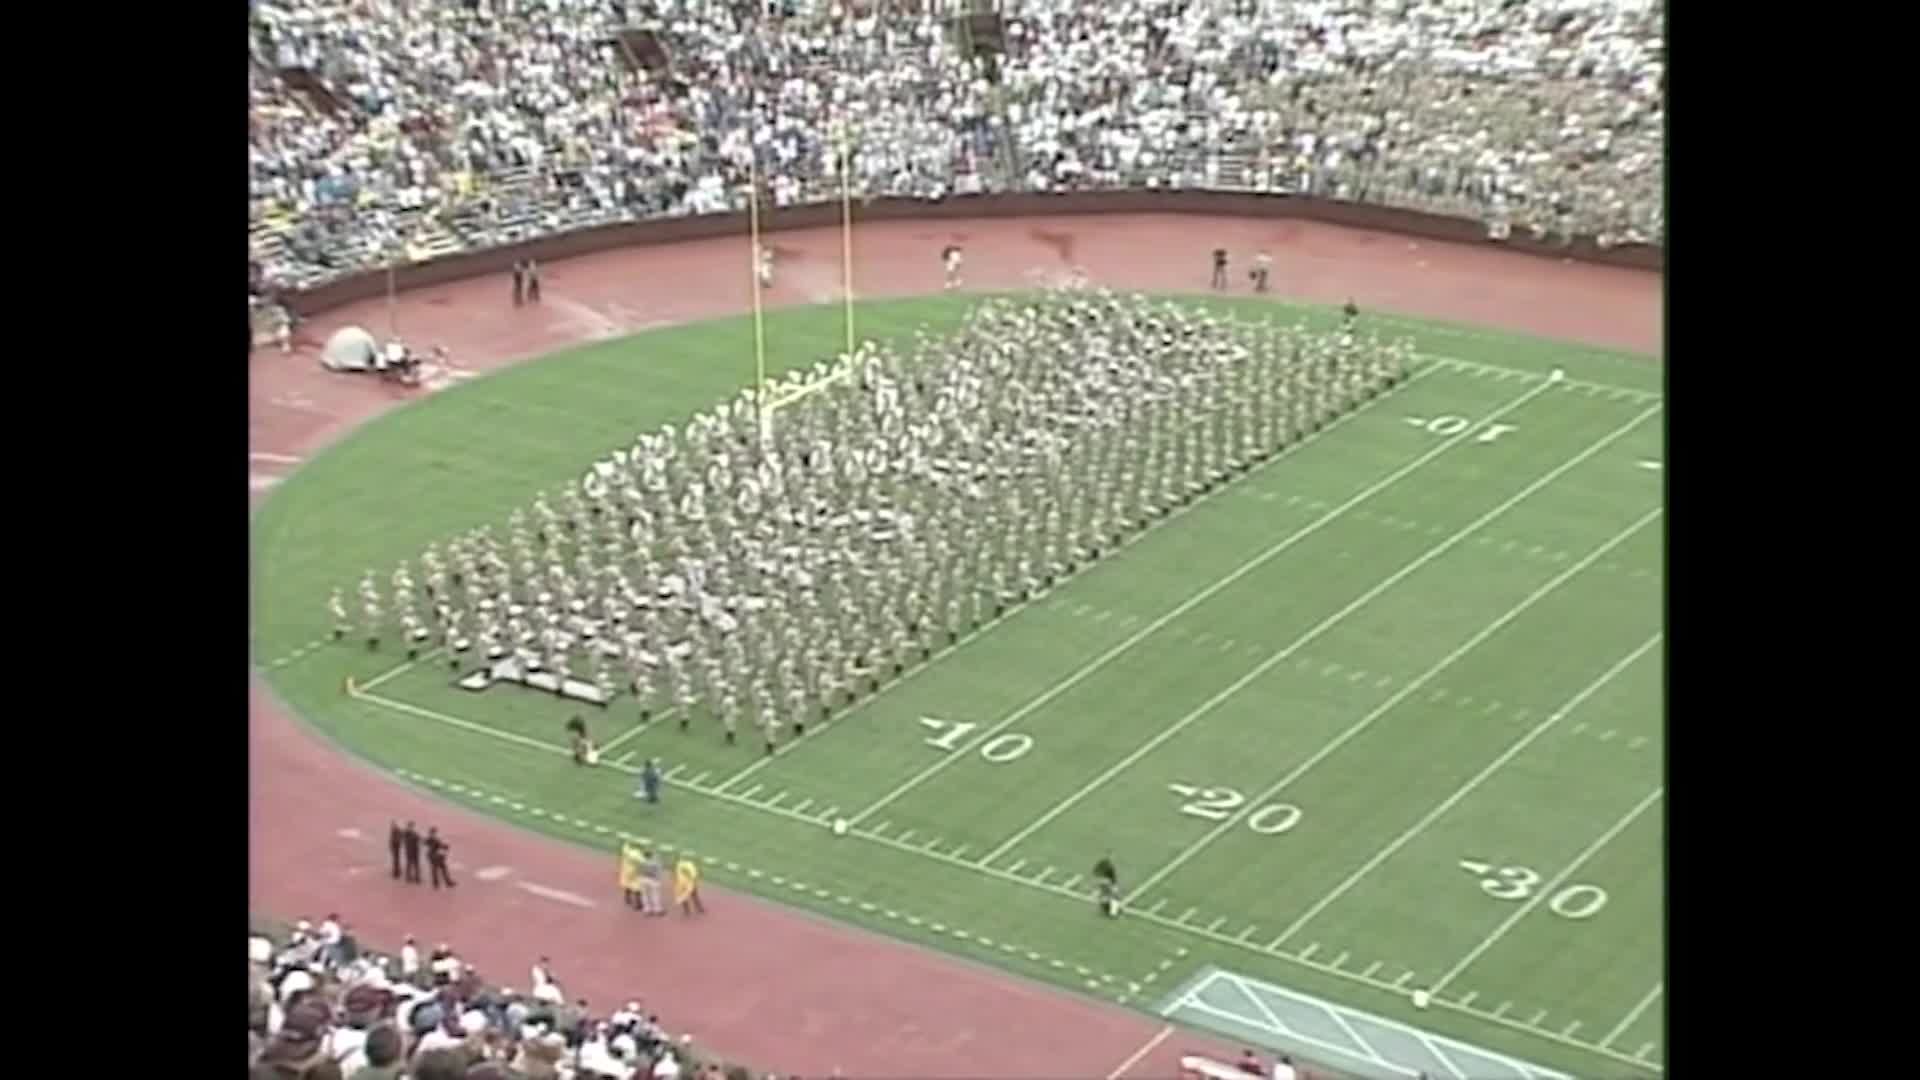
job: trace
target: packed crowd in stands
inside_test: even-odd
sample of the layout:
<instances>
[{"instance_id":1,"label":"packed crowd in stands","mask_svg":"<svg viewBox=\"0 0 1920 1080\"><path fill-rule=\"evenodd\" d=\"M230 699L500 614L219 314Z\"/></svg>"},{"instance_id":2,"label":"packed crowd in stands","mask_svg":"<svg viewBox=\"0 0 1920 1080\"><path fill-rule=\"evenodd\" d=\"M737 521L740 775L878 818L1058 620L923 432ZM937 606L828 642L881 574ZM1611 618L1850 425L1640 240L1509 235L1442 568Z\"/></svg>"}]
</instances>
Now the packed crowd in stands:
<instances>
[{"instance_id":1,"label":"packed crowd in stands","mask_svg":"<svg viewBox=\"0 0 1920 1080\"><path fill-rule=\"evenodd\" d=\"M568 998L546 956L531 964L527 993L494 985L443 942L424 954L410 936L397 955L386 957L364 951L347 923L332 913L316 927L303 920L275 938L255 931L249 938L249 1080L783 1080L705 1058L688 1035L673 1036L639 1000L602 1017L584 998ZM1182 1080L1318 1080L1284 1053L1267 1059L1248 1049L1233 1063L1190 1056L1182 1060Z\"/></svg>"},{"instance_id":2,"label":"packed crowd in stands","mask_svg":"<svg viewBox=\"0 0 1920 1080\"><path fill-rule=\"evenodd\" d=\"M258 933L249 938L249 1064L254 1080L681 1080L751 1080L747 1069L702 1059L688 1035L674 1036L638 1000L609 1013L595 1012L585 999L568 997L545 956L532 965L525 994L489 982L445 943L424 954L410 937L396 957L366 953L337 914L315 926L300 921L279 943Z\"/></svg>"},{"instance_id":3,"label":"packed crowd in stands","mask_svg":"<svg viewBox=\"0 0 1920 1080\"><path fill-rule=\"evenodd\" d=\"M744 207L752 144L771 200L781 205L827 197L838 186L839 132L848 116L856 193L935 199L980 191L1212 186L1296 192L1414 206L1486 220L1492 234L1597 235L1605 244L1662 239L1664 0L1108 0L1008 0L1004 56L986 57L952 16L902 10L936 4L855 5L851 18L822 0L347 0L257 0L250 19L251 221L278 241L255 246L262 279L296 287L386 261L622 220ZM651 28L671 58L671 76L649 74L621 28Z\"/></svg>"}]
</instances>

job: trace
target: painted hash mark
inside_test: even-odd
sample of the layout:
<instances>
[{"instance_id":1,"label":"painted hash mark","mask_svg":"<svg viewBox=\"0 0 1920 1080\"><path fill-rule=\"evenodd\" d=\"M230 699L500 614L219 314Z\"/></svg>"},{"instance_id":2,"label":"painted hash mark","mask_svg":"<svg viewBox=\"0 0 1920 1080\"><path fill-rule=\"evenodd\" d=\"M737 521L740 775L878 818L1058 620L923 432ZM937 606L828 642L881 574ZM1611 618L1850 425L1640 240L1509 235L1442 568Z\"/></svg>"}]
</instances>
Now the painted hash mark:
<instances>
[{"instance_id":1,"label":"painted hash mark","mask_svg":"<svg viewBox=\"0 0 1920 1080\"><path fill-rule=\"evenodd\" d=\"M1081 976L1086 986L1125 1005L1131 998L1117 988L1127 984L1110 973L991 937L915 914L880 908L873 902L725 859L707 854L706 861L752 880L763 880L801 896L809 896L825 904L873 915L949 939L966 947L996 949L1011 955L1024 954L1030 962L1055 970L1072 970ZM508 802L504 797L398 768L394 775L439 789L470 795L475 799L505 804L514 811L597 832L617 832L625 838L628 834L600 824L532 806ZM690 857L697 854L689 849L682 852ZM1162 971L1173 962L1162 961Z\"/></svg>"}]
</instances>

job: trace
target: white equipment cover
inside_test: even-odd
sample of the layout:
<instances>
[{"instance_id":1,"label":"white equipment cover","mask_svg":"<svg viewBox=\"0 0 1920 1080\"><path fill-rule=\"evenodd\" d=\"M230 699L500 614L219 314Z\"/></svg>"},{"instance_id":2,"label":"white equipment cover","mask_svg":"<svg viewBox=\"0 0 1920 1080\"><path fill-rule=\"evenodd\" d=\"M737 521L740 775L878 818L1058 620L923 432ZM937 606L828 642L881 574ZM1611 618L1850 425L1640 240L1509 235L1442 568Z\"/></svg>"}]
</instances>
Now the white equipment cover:
<instances>
[{"instance_id":1,"label":"white equipment cover","mask_svg":"<svg viewBox=\"0 0 1920 1080\"><path fill-rule=\"evenodd\" d=\"M372 334L362 327L348 326L337 330L329 339L321 355L321 366L332 371L365 371L374 369L378 345Z\"/></svg>"}]
</instances>

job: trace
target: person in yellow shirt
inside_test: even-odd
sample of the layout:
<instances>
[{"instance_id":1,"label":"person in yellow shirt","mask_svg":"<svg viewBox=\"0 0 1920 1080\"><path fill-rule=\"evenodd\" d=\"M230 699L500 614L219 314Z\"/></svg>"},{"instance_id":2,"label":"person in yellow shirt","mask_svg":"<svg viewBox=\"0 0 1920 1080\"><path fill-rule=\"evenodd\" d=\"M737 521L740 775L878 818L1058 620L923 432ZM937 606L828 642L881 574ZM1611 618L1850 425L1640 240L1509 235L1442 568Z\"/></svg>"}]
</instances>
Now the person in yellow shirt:
<instances>
[{"instance_id":1,"label":"person in yellow shirt","mask_svg":"<svg viewBox=\"0 0 1920 1080\"><path fill-rule=\"evenodd\" d=\"M641 907L641 860L638 853L632 846L622 844L619 861L618 878L624 902L627 906L638 909Z\"/></svg>"},{"instance_id":2,"label":"person in yellow shirt","mask_svg":"<svg viewBox=\"0 0 1920 1080\"><path fill-rule=\"evenodd\" d=\"M682 856L677 859L675 867L675 899L683 915L698 913L704 914L704 907L699 894L700 873L696 864L689 858Z\"/></svg>"}]
</instances>

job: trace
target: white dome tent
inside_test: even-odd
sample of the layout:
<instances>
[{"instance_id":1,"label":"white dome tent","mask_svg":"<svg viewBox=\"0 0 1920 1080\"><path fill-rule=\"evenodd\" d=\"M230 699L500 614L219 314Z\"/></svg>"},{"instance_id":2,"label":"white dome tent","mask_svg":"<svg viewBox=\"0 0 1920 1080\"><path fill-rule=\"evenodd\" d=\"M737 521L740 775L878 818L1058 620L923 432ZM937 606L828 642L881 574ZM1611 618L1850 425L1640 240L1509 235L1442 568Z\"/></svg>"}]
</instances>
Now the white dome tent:
<instances>
[{"instance_id":1,"label":"white dome tent","mask_svg":"<svg viewBox=\"0 0 1920 1080\"><path fill-rule=\"evenodd\" d=\"M330 336L321 355L321 365L330 371L366 371L375 368L375 359L379 346L373 335L364 328L357 326L348 326L340 329Z\"/></svg>"}]
</instances>

